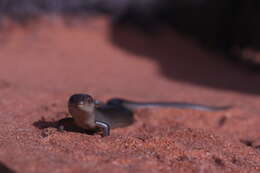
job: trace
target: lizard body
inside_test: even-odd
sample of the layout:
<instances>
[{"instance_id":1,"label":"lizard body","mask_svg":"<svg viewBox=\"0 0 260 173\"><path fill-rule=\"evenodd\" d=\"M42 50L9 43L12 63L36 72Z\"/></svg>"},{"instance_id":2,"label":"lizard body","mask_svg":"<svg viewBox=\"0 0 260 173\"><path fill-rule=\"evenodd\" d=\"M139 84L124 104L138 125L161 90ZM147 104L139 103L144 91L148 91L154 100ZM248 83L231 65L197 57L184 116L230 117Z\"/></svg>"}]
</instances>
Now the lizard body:
<instances>
[{"instance_id":1,"label":"lizard body","mask_svg":"<svg viewBox=\"0 0 260 173\"><path fill-rule=\"evenodd\" d=\"M135 102L117 98L110 99L106 104L102 104L102 103L95 100L89 95L85 94L74 94L69 98L68 105L69 112L72 116L76 125L87 130L102 129L103 136L108 136L110 128L122 127L130 125L134 122L134 111L140 108L161 107L169 107L187 109L194 109L208 111L217 111L224 110L230 108L229 106L219 107L207 106L196 104L185 103L173 102Z\"/></svg>"}]
</instances>

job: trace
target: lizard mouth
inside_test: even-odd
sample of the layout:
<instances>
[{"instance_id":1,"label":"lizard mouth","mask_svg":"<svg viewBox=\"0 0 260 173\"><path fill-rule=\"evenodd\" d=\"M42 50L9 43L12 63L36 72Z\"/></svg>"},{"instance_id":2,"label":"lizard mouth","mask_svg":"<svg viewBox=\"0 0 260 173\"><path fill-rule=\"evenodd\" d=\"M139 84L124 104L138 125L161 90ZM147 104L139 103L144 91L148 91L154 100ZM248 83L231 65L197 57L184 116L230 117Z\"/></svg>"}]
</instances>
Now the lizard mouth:
<instances>
[{"instance_id":1,"label":"lizard mouth","mask_svg":"<svg viewBox=\"0 0 260 173\"><path fill-rule=\"evenodd\" d=\"M86 104L78 104L75 106L80 107L86 106Z\"/></svg>"},{"instance_id":2,"label":"lizard mouth","mask_svg":"<svg viewBox=\"0 0 260 173\"><path fill-rule=\"evenodd\" d=\"M92 106L94 104L88 103L79 103L72 106L77 107L81 108L84 107Z\"/></svg>"},{"instance_id":3,"label":"lizard mouth","mask_svg":"<svg viewBox=\"0 0 260 173\"><path fill-rule=\"evenodd\" d=\"M76 108L78 107L82 107L86 105L84 104L70 104L67 106Z\"/></svg>"}]
</instances>

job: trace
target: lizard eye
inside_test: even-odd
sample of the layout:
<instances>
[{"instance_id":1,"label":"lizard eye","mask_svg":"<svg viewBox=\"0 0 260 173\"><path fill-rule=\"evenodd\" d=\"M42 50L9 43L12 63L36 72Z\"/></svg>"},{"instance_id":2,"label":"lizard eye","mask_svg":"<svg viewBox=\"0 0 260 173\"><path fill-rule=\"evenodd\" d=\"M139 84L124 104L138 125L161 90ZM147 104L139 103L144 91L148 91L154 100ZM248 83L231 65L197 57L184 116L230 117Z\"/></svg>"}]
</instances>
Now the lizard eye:
<instances>
[{"instance_id":1,"label":"lizard eye","mask_svg":"<svg viewBox=\"0 0 260 173\"><path fill-rule=\"evenodd\" d=\"M70 97L68 103L69 101L69 104L83 105L87 103L89 104L93 103L93 99L90 95L84 94L75 94Z\"/></svg>"}]
</instances>

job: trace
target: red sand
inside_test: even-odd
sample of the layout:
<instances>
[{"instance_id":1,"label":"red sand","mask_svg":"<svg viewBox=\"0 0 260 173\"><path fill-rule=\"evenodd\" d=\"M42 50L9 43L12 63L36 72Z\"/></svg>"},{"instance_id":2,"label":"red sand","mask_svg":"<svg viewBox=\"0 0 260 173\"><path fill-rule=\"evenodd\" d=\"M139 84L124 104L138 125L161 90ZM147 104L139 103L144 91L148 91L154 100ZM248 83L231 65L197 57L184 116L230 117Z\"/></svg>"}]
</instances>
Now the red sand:
<instances>
[{"instance_id":1,"label":"red sand","mask_svg":"<svg viewBox=\"0 0 260 173\"><path fill-rule=\"evenodd\" d=\"M97 20L88 20L85 24L77 23L70 25L64 25L60 22L43 22L36 26L28 26L24 28L12 26L1 32L0 39L0 99L0 162L15 172L20 173L42 173L51 172L55 173L118 172L196 172L202 173L209 172L260 172L260 96L260 80L259 75L252 73L242 66L233 64L229 62L221 56L204 50L195 42L173 32L165 30L162 34L153 37L145 36L130 29L123 29L111 28L102 18ZM101 100L105 100L112 97L121 97L129 99L145 101L161 100L168 101L182 101L213 105L234 105L233 109L216 113L190 110L164 109L140 110L135 115L136 123L129 127L112 130L110 137L102 138L98 135L89 135L73 131L67 131L61 132L55 128L48 125L67 116L66 102L70 95L79 92L88 93ZM0 172L7 172L0 165Z\"/></svg>"}]
</instances>

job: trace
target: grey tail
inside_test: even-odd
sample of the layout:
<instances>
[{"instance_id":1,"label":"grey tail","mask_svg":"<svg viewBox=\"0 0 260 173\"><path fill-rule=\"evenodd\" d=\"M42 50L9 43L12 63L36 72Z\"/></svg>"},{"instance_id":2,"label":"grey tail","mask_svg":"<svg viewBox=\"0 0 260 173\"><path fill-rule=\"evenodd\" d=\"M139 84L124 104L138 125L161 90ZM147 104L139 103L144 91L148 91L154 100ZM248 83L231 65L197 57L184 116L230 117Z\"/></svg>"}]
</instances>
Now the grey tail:
<instances>
[{"instance_id":1,"label":"grey tail","mask_svg":"<svg viewBox=\"0 0 260 173\"><path fill-rule=\"evenodd\" d=\"M231 107L233 106L208 106L199 104L195 104L178 102L140 102L124 101L122 105L126 108L130 110L134 111L138 109L145 108L153 107L170 108L187 109L199 110L206 111L211 111L213 112L218 111L222 111L233 108Z\"/></svg>"}]
</instances>

